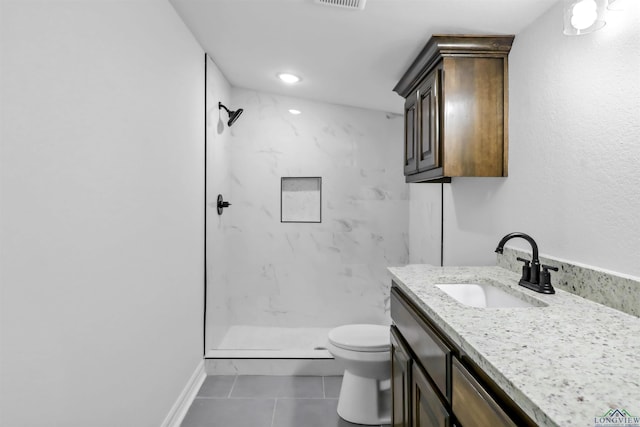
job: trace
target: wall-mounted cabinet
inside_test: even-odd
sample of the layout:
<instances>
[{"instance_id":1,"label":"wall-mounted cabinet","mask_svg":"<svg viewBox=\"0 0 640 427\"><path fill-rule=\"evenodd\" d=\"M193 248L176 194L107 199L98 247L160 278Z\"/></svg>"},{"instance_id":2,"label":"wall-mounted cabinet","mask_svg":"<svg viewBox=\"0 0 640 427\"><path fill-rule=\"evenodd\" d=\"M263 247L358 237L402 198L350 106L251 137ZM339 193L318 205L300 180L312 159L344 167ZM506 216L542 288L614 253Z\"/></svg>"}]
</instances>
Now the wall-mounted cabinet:
<instances>
[{"instance_id":1,"label":"wall-mounted cabinet","mask_svg":"<svg viewBox=\"0 0 640 427\"><path fill-rule=\"evenodd\" d=\"M393 323L391 328L392 376L392 419L394 427L532 427L537 425L477 366L418 308L414 305L401 289L394 284L391 290L391 315Z\"/></svg>"},{"instance_id":2,"label":"wall-mounted cabinet","mask_svg":"<svg viewBox=\"0 0 640 427\"><path fill-rule=\"evenodd\" d=\"M514 36L487 36L439 35L432 37L393 90L405 98L404 171L407 182L447 181L452 177L497 177L508 176L508 57Z\"/></svg>"}]
</instances>

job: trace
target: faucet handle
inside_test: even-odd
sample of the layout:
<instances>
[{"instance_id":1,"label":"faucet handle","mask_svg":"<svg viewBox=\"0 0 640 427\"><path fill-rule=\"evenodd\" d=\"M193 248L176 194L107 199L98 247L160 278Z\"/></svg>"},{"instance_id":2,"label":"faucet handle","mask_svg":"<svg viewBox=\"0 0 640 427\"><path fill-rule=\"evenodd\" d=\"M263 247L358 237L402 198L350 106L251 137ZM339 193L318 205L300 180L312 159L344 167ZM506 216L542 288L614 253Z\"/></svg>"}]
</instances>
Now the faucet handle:
<instances>
[{"instance_id":1,"label":"faucet handle","mask_svg":"<svg viewBox=\"0 0 640 427\"><path fill-rule=\"evenodd\" d=\"M556 292L551 284L551 275L549 271L550 270L556 271L560 270L556 267L551 266L542 264L542 271L540 274L540 286L543 293L552 294Z\"/></svg>"},{"instance_id":2,"label":"faucet handle","mask_svg":"<svg viewBox=\"0 0 640 427\"><path fill-rule=\"evenodd\" d=\"M521 280L524 281L529 282L531 278L531 270L530 263L531 261L517 256L517 260L523 262L524 264L522 268L522 275Z\"/></svg>"}]
</instances>

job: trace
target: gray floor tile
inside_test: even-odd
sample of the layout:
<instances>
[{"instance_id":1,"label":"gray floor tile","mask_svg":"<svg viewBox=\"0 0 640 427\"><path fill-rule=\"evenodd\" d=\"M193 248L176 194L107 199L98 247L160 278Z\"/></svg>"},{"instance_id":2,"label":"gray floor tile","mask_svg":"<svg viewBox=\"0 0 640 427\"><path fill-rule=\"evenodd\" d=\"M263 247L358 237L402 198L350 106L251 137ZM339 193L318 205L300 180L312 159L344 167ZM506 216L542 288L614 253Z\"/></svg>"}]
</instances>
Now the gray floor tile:
<instances>
[{"instance_id":1,"label":"gray floor tile","mask_svg":"<svg viewBox=\"0 0 640 427\"><path fill-rule=\"evenodd\" d=\"M199 397L212 397L223 398L228 397L236 377L235 375L224 375L222 376L207 376L197 395Z\"/></svg>"},{"instance_id":2,"label":"gray floor tile","mask_svg":"<svg viewBox=\"0 0 640 427\"><path fill-rule=\"evenodd\" d=\"M275 401L274 399L210 399L196 398L188 411L180 427L271 427Z\"/></svg>"},{"instance_id":3,"label":"gray floor tile","mask_svg":"<svg viewBox=\"0 0 640 427\"><path fill-rule=\"evenodd\" d=\"M231 394L231 398L324 398L322 377L314 376L238 376Z\"/></svg>"},{"instance_id":4,"label":"gray floor tile","mask_svg":"<svg viewBox=\"0 0 640 427\"><path fill-rule=\"evenodd\" d=\"M362 425L351 423L340 418L337 413L337 399L277 399L276 406L272 427L363 427Z\"/></svg>"},{"instance_id":5,"label":"gray floor tile","mask_svg":"<svg viewBox=\"0 0 640 427\"><path fill-rule=\"evenodd\" d=\"M338 416L336 411L337 407L337 399L277 399L273 423L273 427L344 427L349 426L349 424L340 424L341 420Z\"/></svg>"},{"instance_id":6,"label":"gray floor tile","mask_svg":"<svg viewBox=\"0 0 640 427\"><path fill-rule=\"evenodd\" d=\"M328 376L324 378L324 384L325 398L338 398L339 396L341 386L342 382L342 376Z\"/></svg>"}]
</instances>

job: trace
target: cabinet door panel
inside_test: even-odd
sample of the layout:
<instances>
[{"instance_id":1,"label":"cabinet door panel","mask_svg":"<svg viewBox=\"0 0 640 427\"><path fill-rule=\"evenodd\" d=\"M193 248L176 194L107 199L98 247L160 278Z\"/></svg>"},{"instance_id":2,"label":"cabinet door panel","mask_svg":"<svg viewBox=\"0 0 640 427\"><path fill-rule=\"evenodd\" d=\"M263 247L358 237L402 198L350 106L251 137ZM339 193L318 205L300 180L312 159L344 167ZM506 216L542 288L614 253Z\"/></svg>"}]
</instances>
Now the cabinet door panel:
<instances>
[{"instance_id":1,"label":"cabinet door panel","mask_svg":"<svg viewBox=\"0 0 640 427\"><path fill-rule=\"evenodd\" d=\"M392 427L410 427L410 372L411 360L406 349L400 340L396 327L391 327L392 378Z\"/></svg>"},{"instance_id":2,"label":"cabinet door panel","mask_svg":"<svg viewBox=\"0 0 640 427\"><path fill-rule=\"evenodd\" d=\"M450 366L451 350L416 313L404 300L396 288L391 289L391 315L401 334L415 354L418 361L423 367L446 399L450 396L448 382Z\"/></svg>"},{"instance_id":3,"label":"cabinet door panel","mask_svg":"<svg viewBox=\"0 0 640 427\"><path fill-rule=\"evenodd\" d=\"M418 90L418 98L419 102L418 115L419 120L418 127L417 165L418 171L424 171L440 166L440 97L439 93L440 87L440 80L441 70L437 68L427 76Z\"/></svg>"},{"instance_id":4,"label":"cabinet door panel","mask_svg":"<svg viewBox=\"0 0 640 427\"><path fill-rule=\"evenodd\" d=\"M446 136L446 157L443 163L447 174L451 176L507 176L508 138L508 102L505 97L507 89L505 78L506 62L500 58L447 58L443 61L446 72L444 88L446 99L443 108L443 114L445 118L443 131Z\"/></svg>"},{"instance_id":5,"label":"cabinet door panel","mask_svg":"<svg viewBox=\"0 0 640 427\"><path fill-rule=\"evenodd\" d=\"M417 365L412 364L412 403L413 409L412 413L413 417L412 427L450 427L450 418L447 410L440 400L437 393L425 375Z\"/></svg>"},{"instance_id":6,"label":"cabinet door panel","mask_svg":"<svg viewBox=\"0 0 640 427\"><path fill-rule=\"evenodd\" d=\"M478 382L475 379L456 359L453 359L452 376L452 386L453 390L452 403L453 411L460 423L465 427L516 427L516 425L510 418Z\"/></svg>"},{"instance_id":7,"label":"cabinet door panel","mask_svg":"<svg viewBox=\"0 0 640 427\"><path fill-rule=\"evenodd\" d=\"M417 130L418 121L417 100L417 94L414 94L406 99L404 110L405 110L404 119L405 119L404 128L404 174L408 175L416 172L417 166L417 160L416 156L418 131Z\"/></svg>"}]
</instances>

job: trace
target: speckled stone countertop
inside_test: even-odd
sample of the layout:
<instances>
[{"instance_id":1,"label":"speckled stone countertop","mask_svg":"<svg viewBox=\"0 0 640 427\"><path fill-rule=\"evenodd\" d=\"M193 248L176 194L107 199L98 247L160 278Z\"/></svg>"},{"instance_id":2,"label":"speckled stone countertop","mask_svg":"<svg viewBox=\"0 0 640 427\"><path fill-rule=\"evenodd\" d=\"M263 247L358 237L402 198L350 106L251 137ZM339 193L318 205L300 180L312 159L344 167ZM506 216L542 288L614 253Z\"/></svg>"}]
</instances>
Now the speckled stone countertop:
<instances>
[{"instance_id":1,"label":"speckled stone countertop","mask_svg":"<svg viewBox=\"0 0 640 427\"><path fill-rule=\"evenodd\" d=\"M624 409L635 416L640 416L640 319L558 289L554 295L539 294L517 285L519 275L499 267L435 267L424 265L409 265L404 267L389 268L394 280L425 313L537 423L542 426L594 426L594 419L615 408ZM458 302L435 286L438 283L488 283L531 302L543 303L548 306L519 308L474 308Z\"/></svg>"}]
</instances>

